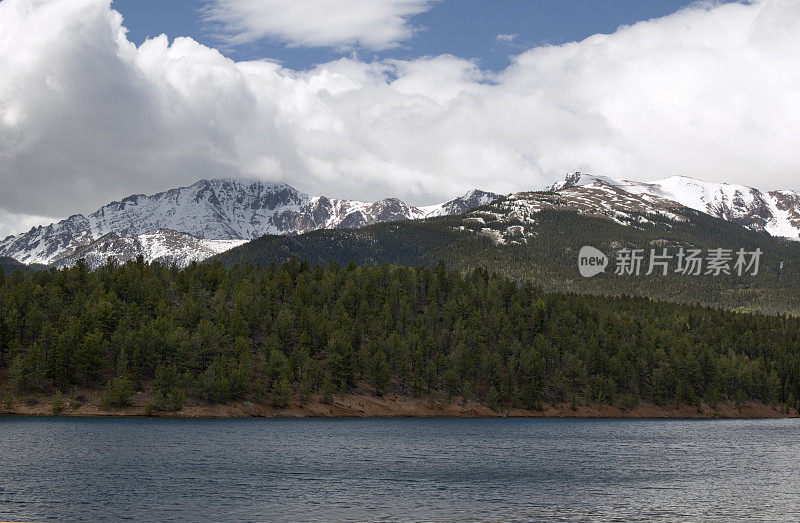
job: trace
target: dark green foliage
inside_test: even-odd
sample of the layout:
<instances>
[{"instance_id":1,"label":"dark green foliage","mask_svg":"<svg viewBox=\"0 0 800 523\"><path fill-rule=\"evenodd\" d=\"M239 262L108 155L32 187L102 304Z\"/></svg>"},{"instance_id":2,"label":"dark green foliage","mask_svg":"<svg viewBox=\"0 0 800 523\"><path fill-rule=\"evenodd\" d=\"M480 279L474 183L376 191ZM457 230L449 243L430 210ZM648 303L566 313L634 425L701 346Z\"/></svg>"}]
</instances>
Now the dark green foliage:
<instances>
[{"instance_id":1,"label":"dark green foliage","mask_svg":"<svg viewBox=\"0 0 800 523\"><path fill-rule=\"evenodd\" d=\"M199 377L200 394L203 398L215 401L226 401L244 395L248 390L251 384L252 369L249 361L241 361L233 358L221 357L212 361Z\"/></svg>"},{"instance_id":2,"label":"dark green foliage","mask_svg":"<svg viewBox=\"0 0 800 523\"><path fill-rule=\"evenodd\" d=\"M391 370L387 362L386 357L382 350L378 349L371 357L369 361L369 374L370 382L377 392L381 394L387 392L391 378Z\"/></svg>"},{"instance_id":3,"label":"dark green foliage","mask_svg":"<svg viewBox=\"0 0 800 523\"><path fill-rule=\"evenodd\" d=\"M483 214L481 223L460 216L378 224L354 230L320 230L296 236L265 236L214 257L226 265L285 263L293 257L324 266L332 262L342 266L351 263L358 265L387 263L399 265L433 267L437 261L444 260L448 267L467 272L482 266L520 281L529 281L548 291L642 296L677 302L719 306L745 311L800 314L800 243L772 237L699 212L683 209L682 213L692 218L684 222L663 221L637 227L561 210L545 210L535 214L535 224L493 219L492 214ZM758 247L764 252L758 277L732 275L688 277L683 275L615 276L613 262L605 274L590 278L580 277L577 268L578 252L583 245L593 245L607 254L620 247L649 249L655 246L669 246L673 251L679 247L707 249L722 248L753 250ZM530 235L516 243L495 244L481 229L503 231L513 225L525 225ZM500 212L494 205L487 210Z\"/></svg>"},{"instance_id":4,"label":"dark green foliage","mask_svg":"<svg viewBox=\"0 0 800 523\"><path fill-rule=\"evenodd\" d=\"M57 415L62 413L66 405L65 401L63 397L59 391L55 396L52 403L51 407L53 414Z\"/></svg>"},{"instance_id":5,"label":"dark green foliage","mask_svg":"<svg viewBox=\"0 0 800 523\"><path fill-rule=\"evenodd\" d=\"M157 411L162 412L180 411L183 407L184 403L186 400L186 392L182 389L175 389L166 394L166 395L160 391L155 392L154 394L152 403L147 406L151 407L153 412Z\"/></svg>"},{"instance_id":6,"label":"dark green foliage","mask_svg":"<svg viewBox=\"0 0 800 523\"><path fill-rule=\"evenodd\" d=\"M537 409L548 403L609 402L630 409L643 399L667 405L753 400L796 409L800 368L800 318L755 314L653 301L639 297L610 297L543 292L535 286L477 269L465 274L434 264L432 269L380 265L315 267L296 262L264 268L249 266L226 269L221 263L193 265L182 271L159 264L132 263L87 271L84 267L15 274L0 282L0 377L8 394L103 387L106 407L128 406L135 390L152 390L151 412L181 409L188 396L219 402L247 396L283 408L293 401L332 401L335 395L356 391L448 400L473 399L500 410L512 407Z\"/></svg>"},{"instance_id":7,"label":"dark green foliage","mask_svg":"<svg viewBox=\"0 0 800 523\"><path fill-rule=\"evenodd\" d=\"M103 408L125 407L131 405L131 400L133 393L133 388L129 379L123 376L120 376L107 383L102 397L101 404Z\"/></svg>"},{"instance_id":8,"label":"dark green foliage","mask_svg":"<svg viewBox=\"0 0 800 523\"><path fill-rule=\"evenodd\" d=\"M169 365L162 363L156 369L152 385L154 393L153 402L153 411L177 411L181 410L186 399L186 393L185 389L182 385L182 378L176 365Z\"/></svg>"},{"instance_id":9,"label":"dark green foliage","mask_svg":"<svg viewBox=\"0 0 800 523\"><path fill-rule=\"evenodd\" d=\"M30 272L46 269L46 266L38 264L33 264L27 265L9 257L0 256L0 282L1 284L6 275L12 275L15 271Z\"/></svg>"},{"instance_id":10,"label":"dark green foliage","mask_svg":"<svg viewBox=\"0 0 800 523\"><path fill-rule=\"evenodd\" d=\"M292 387L286 376L282 376L273 383L271 396L273 405L280 408L284 408L288 406L292 396Z\"/></svg>"}]
</instances>

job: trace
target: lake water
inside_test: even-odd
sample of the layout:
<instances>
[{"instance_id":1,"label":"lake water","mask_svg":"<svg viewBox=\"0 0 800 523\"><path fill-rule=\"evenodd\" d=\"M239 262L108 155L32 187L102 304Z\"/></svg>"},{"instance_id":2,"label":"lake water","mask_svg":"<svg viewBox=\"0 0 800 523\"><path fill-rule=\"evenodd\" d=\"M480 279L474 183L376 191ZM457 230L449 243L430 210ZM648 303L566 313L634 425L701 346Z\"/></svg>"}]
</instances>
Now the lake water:
<instances>
[{"instance_id":1,"label":"lake water","mask_svg":"<svg viewBox=\"0 0 800 523\"><path fill-rule=\"evenodd\" d=\"M510 520L549 519L684 520L797 520L800 516L800 420L725 420L719 421L464 419L207 420L10 418L0 418L0 520L92 519L183 520L409 520Z\"/></svg>"}]
</instances>

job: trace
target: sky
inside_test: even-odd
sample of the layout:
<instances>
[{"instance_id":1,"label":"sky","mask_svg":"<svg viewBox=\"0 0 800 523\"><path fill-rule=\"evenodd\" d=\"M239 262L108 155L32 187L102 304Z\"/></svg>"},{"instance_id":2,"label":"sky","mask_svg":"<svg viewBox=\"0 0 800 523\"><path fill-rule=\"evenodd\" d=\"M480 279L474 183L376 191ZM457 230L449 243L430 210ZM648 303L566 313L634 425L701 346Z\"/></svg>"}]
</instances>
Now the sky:
<instances>
[{"instance_id":1,"label":"sky","mask_svg":"<svg viewBox=\"0 0 800 523\"><path fill-rule=\"evenodd\" d=\"M474 188L506 193L543 187L573 171L646 181L678 174L769 189L800 189L800 45L800 3L795 0L712 1L564 0L111 0L0 0L0 237L79 213L87 213L130 194L151 193L215 176L286 182L309 194L369 200L395 195L417 206L443 201Z\"/></svg>"},{"instance_id":2,"label":"sky","mask_svg":"<svg viewBox=\"0 0 800 523\"><path fill-rule=\"evenodd\" d=\"M428 9L408 17L408 25L416 29L413 37L400 41L397 46L379 49L344 43L350 52L342 52L342 46L294 46L276 36L270 36L241 45L222 48L225 55L237 61L260 59L278 60L285 67L300 70L356 53L360 59L368 61L387 59L412 60L419 57L449 54L464 58L478 60L481 68L499 72L509 65L511 57L523 50L542 45L554 45L581 40L594 34L614 32L619 26L664 16L690 4L688 0L452 0L427 3ZM123 15L129 32L128 39L138 45L148 38L165 33L171 40L178 36L189 36L208 47L219 47L223 44L217 36L222 27L205 19L203 8L209 5L201 0L115 0L112 7Z\"/></svg>"}]
</instances>

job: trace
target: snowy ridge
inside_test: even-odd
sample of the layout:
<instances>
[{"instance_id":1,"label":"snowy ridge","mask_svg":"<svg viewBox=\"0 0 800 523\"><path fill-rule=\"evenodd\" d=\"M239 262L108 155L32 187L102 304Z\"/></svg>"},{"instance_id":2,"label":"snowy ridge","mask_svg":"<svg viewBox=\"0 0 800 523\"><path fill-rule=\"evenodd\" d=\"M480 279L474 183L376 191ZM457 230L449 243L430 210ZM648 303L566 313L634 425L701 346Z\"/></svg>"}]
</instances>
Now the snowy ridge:
<instances>
[{"instance_id":1,"label":"snowy ridge","mask_svg":"<svg viewBox=\"0 0 800 523\"><path fill-rule=\"evenodd\" d=\"M583 215L611 220L621 225L635 227L658 224L669 227L673 223L690 219L679 212L674 202L631 193L604 181L600 183L581 185L577 183L547 191L514 193L505 198L496 200L489 205L466 213L458 230L469 230L488 237L496 244L527 244L527 238L538 236L537 215L545 209L572 211Z\"/></svg>"},{"instance_id":2,"label":"snowy ridge","mask_svg":"<svg viewBox=\"0 0 800 523\"><path fill-rule=\"evenodd\" d=\"M88 216L75 215L56 223L0 240L0 256L8 256L24 263L68 265L83 257L96 266L110 257L123 261L141 255L148 261L158 260L186 265L266 234L298 234L322 228L354 228L380 222L424 218L458 213L495 199L498 195L476 191L442 204L421 208L411 206L395 198L386 198L375 203L309 196L286 184L228 179L199 180L190 186L177 188L152 195L135 195L107 204Z\"/></svg>"},{"instance_id":3,"label":"snowy ridge","mask_svg":"<svg viewBox=\"0 0 800 523\"><path fill-rule=\"evenodd\" d=\"M755 188L739 185L707 182L683 176L674 176L654 182L638 182L627 180L618 180L601 176L594 176L581 173L574 173L567 175L564 181L550 186L548 190L560 193L569 190L587 191L591 189L604 190L613 190L637 196L661 206L668 202L699 211L740 225L756 231L765 231L771 235L796 240L800 239L800 193L793 191L775 191L763 192Z\"/></svg>"},{"instance_id":4,"label":"snowy ridge","mask_svg":"<svg viewBox=\"0 0 800 523\"><path fill-rule=\"evenodd\" d=\"M639 182L577 173L568 174L564 180L548 187L544 191L520 192L495 201L486 207L467 212L457 229L482 234L498 244L526 243L528 238L537 235L537 214L546 209L574 211L583 215L607 219L625 226L638 227L649 225L670 228L672 224L693 219L689 209L705 213L750 229L796 240L800 239L800 194L793 191L779 191L763 192L753 188L739 185L712 183L681 176L676 176L653 182Z\"/></svg>"},{"instance_id":5,"label":"snowy ridge","mask_svg":"<svg viewBox=\"0 0 800 523\"><path fill-rule=\"evenodd\" d=\"M244 243L247 240L215 240L198 238L188 234L164 229L132 236L122 236L112 232L102 237L72 254L61 258L54 263L55 266L68 266L73 264L79 259L85 259L90 267L95 268L107 262L109 258L121 263L141 256L149 262L157 261L169 264L173 263L183 267L195 261L199 261Z\"/></svg>"},{"instance_id":6,"label":"snowy ridge","mask_svg":"<svg viewBox=\"0 0 800 523\"><path fill-rule=\"evenodd\" d=\"M110 257L122 262L141 256L148 261L174 262L181 266L198 261L266 234L299 234L323 228L356 228L380 222L417 219L464 214L461 229L468 229L487 236L497 243L521 243L536 232L536 214L545 209L569 210L614 221L623 225L637 227L658 222L661 226L670 227L670 223L691 219L684 209L694 209L754 230L796 240L800 239L800 193L793 191L763 192L747 186L704 182L680 175L653 182L640 182L573 173L544 191L516 193L502 198L496 194L475 190L444 203L420 207L411 206L396 198L367 202L307 195L286 184L226 179L205 180L149 196L135 195L108 204L87 216L75 215L61 221L0 240L0 257L9 257L24 263L69 265L84 257L94 268Z\"/></svg>"},{"instance_id":7,"label":"snowy ridge","mask_svg":"<svg viewBox=\"0 0 800 523\"><path fill-rule=\"evenodd\" d=\"M458 198L442 204L427 206L419 208L423 217L428 217L449 215L460 214L464 212L490 203L498 198L497 194L485 192L475 189Z\"/></svg>"}]
</instances>

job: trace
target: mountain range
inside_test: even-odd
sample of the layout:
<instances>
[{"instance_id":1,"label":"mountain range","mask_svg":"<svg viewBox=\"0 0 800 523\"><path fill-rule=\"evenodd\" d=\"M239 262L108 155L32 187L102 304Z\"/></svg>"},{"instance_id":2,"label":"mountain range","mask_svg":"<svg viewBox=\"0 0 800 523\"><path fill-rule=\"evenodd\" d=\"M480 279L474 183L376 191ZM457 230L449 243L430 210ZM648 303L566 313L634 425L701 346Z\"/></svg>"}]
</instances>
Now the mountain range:
<instances>
[{"instance_id":1,"label":"mountain range","mask_svg":"<svg viewBox=\"0 0 800 523\"><path fill-rule=\"evenodd\" d=\"M322 229L299 235L266 235L209 258L209 262L228 266L267 265L303 260L312 265L362 266L383 264L432 267L443 261L446 267L479 277L475 270L497 273L548 291L606 295L636 295L660 300L779 314L800 314L800 242L773 236L758 226L750 228L686 206L664 197L625 191L617 185L602 181L544 191L517 192L463 213L431 219L378 223L356 229ZM734 270L718 274L685 275L677 270L680 250L696 250L706 257L717 250L760 252L758 274L739 274ZM590 245L608 257L608 269L590 278L583 277L578 269L579 251ZM638 249L645 257L642 274L618 274L615 269L625 253ZM648 274L647 261L651 252L661 253L665 248L673 258L667 274ZM565 329L571 320L564 318Z\"/></svg>"},{"instance_id":2,"label":"mountain range","mask_svg":"<svg viewBox=\"0 0 800 523\"><path fill-rule=\"evenodd\" d=\"M355 229L379 223L462 215L462 219L454 230L485 235L495 243L523 243L537 234L535 216L544 210L570 211L636 228L657 223L662 227L696 219L696 211L756 232L794 240L800 239L800 194L793 191L761 191L752 187L705 182L679 175L655 182L638 182L576 172L542 190L502 195L476 190L444 203L417 208L393 197L373 203L307 195L288 185L229 179L200 180L194 184L151 195L133 195L108 204L87 216L79 215L0 240L0 255L27 264L67 266L82 258L95 268L111 257L122 262L141 256L147 261L160 261L184 266L224 252L262 236L295 236L319 230Z\"/></svg>"},{"instance_id":3,"label":"mountain range","mask_svg":"<svg viewBox=\"0 0 800 523\"><path fill-rule=\"evenodd\" d=\"M7 237L0 242L0 255L28 264L33 263L58 266L69 265L82 258L94 267L104 263L109 256L123 262L141 255L148 261L174 262L181 266L203 259L263 235L294 235L324 228L355 228L379 222L426 218L463 212L496 199L496 194L475 190L445 203L423 207L412 206L395 198L387 198L374 203L310 196L287 185L229 179L199 180L188 187L176 188L149 196L133 195L106 205L87 216L78 214L53 224L33 228L28 232Z\"/></svg>"}]
</instances>

